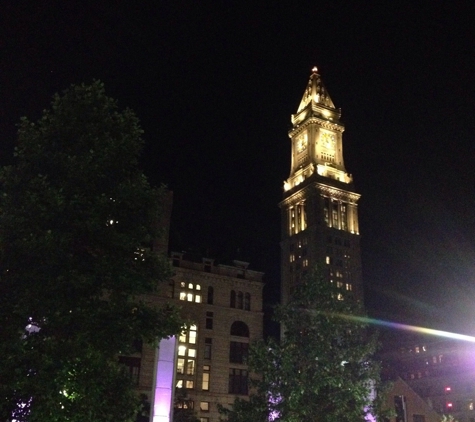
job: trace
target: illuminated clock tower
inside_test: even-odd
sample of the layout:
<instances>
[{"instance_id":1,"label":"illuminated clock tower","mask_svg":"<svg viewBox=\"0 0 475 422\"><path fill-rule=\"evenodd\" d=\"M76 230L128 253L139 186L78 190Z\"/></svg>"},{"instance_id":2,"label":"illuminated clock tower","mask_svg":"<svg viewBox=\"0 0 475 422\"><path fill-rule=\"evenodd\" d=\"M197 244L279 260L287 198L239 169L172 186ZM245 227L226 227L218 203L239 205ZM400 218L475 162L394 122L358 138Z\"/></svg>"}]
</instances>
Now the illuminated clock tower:
<instances>
[{"instance_id":1,"label":"illuminated clock tower","mask_svg":"<svg viewBox=\"0 0 475 422\"><path fill-rule=\"evenodd\" d=\"M280 204L282 221L281 236L282 303L287 303L294 286L313 267L317 265L323 268L328 279L342 289L350 292L356 300L362 300L363 296L357 203L360 195L354 191L352 176L346 172L343 157L343 138L344 126L340 120L342 110L336 109L321 80L316 67L314 67L297 112L291 118L293 127L289 132L291 143L291 168L289 177L284 183L284 199Z\"/></svg>"}]
</instances>

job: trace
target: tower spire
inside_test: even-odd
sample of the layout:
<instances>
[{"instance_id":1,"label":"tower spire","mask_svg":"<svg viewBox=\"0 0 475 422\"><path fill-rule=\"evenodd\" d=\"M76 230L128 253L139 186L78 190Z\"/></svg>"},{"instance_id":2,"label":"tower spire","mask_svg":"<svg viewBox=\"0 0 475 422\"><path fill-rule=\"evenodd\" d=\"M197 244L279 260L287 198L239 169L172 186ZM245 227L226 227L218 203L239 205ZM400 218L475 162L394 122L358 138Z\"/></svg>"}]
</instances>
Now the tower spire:
<instances>
[{"instance_id":1,"label":"tower spire","mask_svg":"<svg viewBox=\"0 0 475 422\"><path fill-rule=\"evenodd\" d=\"M318 72L318 68L314 66L311 73L308 83L297 111L297 116L303 110L309 107L309 104L311 109L315 109L317 105L323 106L330 109L336 109L324 85Z\"/></svg>"}]
</instances>

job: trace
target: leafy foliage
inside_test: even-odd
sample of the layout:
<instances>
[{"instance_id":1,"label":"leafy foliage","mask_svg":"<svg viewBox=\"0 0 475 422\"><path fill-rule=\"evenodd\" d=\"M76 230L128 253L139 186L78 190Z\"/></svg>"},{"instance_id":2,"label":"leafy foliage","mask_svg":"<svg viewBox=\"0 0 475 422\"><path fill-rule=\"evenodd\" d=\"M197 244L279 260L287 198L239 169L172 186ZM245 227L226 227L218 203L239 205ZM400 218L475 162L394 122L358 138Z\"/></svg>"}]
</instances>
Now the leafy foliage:
<instances>
[{"instance_id":1,"label":"leafy foliage","mask_svg":"<svg viewBox=\"0 0 475 422\"><path fill-rule=\"evenodd\" d=\"M21 119L15 165L0 170L0 243L1 247L0 312L0 354L2 361L0 372L1 420L8 420L15 411L15 420L42 421L132 421L138 399L131 389L130 381L117 361L117 355L130 353L135 339L150 343L179 331L181 321L173 308L157 308L146 303L144 295L156 291L159 281L169 278L170 272L166 258L151 250L152 240L160 236L158 222L165 199L166 190L151 188L138 166L138 158L143 145L142 132L137 118L131 110L119 110L116 101L106 96L102 83L95 82L91 85L73 85L61 95L55 95L50 107L35 124L26 118Z\"/></svg>"},{"instance_id":2,"label":"leafy foliage","mask_svg":"<svg viewBox=\"0 0 475 422\"><path fill-rule=\"evenodd\" d=\"M279 342L272 339L266 342L260 342L251 347L249 359L250 368L260 377L253 379L254 391L249 402L237 400L231 410L221 410L228 422L261 421L299 422L304 421L337 422L363 420L367 411L378 412L380 399L373 400L372 391L380 389L379 366L372 358L377 346L375 337L370 335L365 327L351 316L362 314L362 308L347 296L346 292L328 282L320 271L316 270L298 285L289 303L276 308L275 317L284 327L284 338Z\"/></svg>"}]
</instances>

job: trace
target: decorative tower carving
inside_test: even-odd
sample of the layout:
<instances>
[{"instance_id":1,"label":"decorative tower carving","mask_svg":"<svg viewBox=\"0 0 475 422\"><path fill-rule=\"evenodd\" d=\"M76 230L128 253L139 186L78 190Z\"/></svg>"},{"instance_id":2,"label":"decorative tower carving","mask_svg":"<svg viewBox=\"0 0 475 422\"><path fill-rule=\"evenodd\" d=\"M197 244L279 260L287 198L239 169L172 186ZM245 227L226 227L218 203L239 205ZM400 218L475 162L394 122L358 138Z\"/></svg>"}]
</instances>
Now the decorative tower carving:
<instances>
[{"instance_id":1,"label":"decorative tower carving","mask_svg":"<svg viewBox=\"0 0 475 422\"><path fill-rule=\"evenodd\" d=\"M360 195L354 192L352 176L347 173L344 165L342 135L345 127L340 120L341 110L335 107L317 72L318 68L314 67L296 114L291 117L293 127L289 132L291 143L291 168L289 177L284 183L284 199L279 205L281 209L281 243L282 303L287 303L293 288L309 269L317 265L323 267L329 280L340 288L351 292L356 300L363 300L360 247L357 205Z\"/></svg>"}]
</instances>

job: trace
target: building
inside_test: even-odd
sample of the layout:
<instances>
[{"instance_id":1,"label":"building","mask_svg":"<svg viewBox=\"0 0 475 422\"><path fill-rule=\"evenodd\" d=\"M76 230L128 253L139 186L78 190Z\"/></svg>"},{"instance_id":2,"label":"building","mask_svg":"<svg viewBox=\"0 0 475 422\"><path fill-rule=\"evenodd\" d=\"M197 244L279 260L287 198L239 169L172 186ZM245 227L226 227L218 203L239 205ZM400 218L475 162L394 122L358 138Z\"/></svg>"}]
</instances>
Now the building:
<instances>
[{"instance_id":1,"label":"building","mask_svg":"<svg viewBox=\"0 0 475 422\"><path fill-rule=\"evenodd\" d=\"M400 339L398 347L392 347L388 343L386 352L382 354L384 366L384 376L388 379L402 378L430 407L440 415L451 415L459 422L475 422L475 348L473 343L454 339L436 339L422 336L414 336L402 345Z\"/></svg>"},{"instance_id":2,"label":"building","mask_svg":"<svg viewBox=\"0 0 475 422\"><path fill-rule=\"evenodd\" d=\"M284 182L284 197L279 205L281 210L281 269L282 285L281 300L283 304L288 302L293 286L307 273L308 269L317 265L324 266L329 280L335 281L340 288L351 291L356 300L363 300L359 231L357 202L361 196L354 191L352 176L346 172L343 157L343 138L344 126L340 119L341 111L335 107L317 72L317 68L314 68L297 111L291 118L292 128L289 132L291 143L291 166L289 178Z\"/></svg>"},{"instance_id":3,"label":"building","mask_svg":"<svg viewBox=\"0 0 475 422\"><path fill-rule=\"evenodd\" d=\"M416 392L414 392L408 384L400 378L397 378L394 382L386 400L385 407L387 410L391 411L391 415L387 420L390 422L440 422L441 418Z\"/></svg>"},{"instance_id":4,"label":"building","mask_svg":"<svg viewBox=\"0 0 475 422\"><path fill-rule=\"evenodd\" d=\"M190 323L188 329L180 335L173 342L174 355L171 359L174 367L173 375L168 369L160 370L160 351L147 345L138 348L135 355L120 358L123 363L127 365L140 393L152 404L150 410L153 422L169 419L155 416L157 410L153 408L157 400L153 398L159 385L165 383L171 384L168 389L168 398L173 392L171 385L176 386L175 407L179 409L193 409L201 422L219 422L218 404L226 406L234 402L235 397L244 397L248 395L248 369L245 361L249 344L263 337L262 284L263 273L249 269L249 263L235 260L232 265L215 264L214 260L206 258L196 259L189 254L172 252L171 259L175 274L168 285L164 284L157 295L148 297L149 301L158 305L173 303L181 309L182 316ZM162 340L160 348L169 347Z\"/></svg>"}]
</instances>

